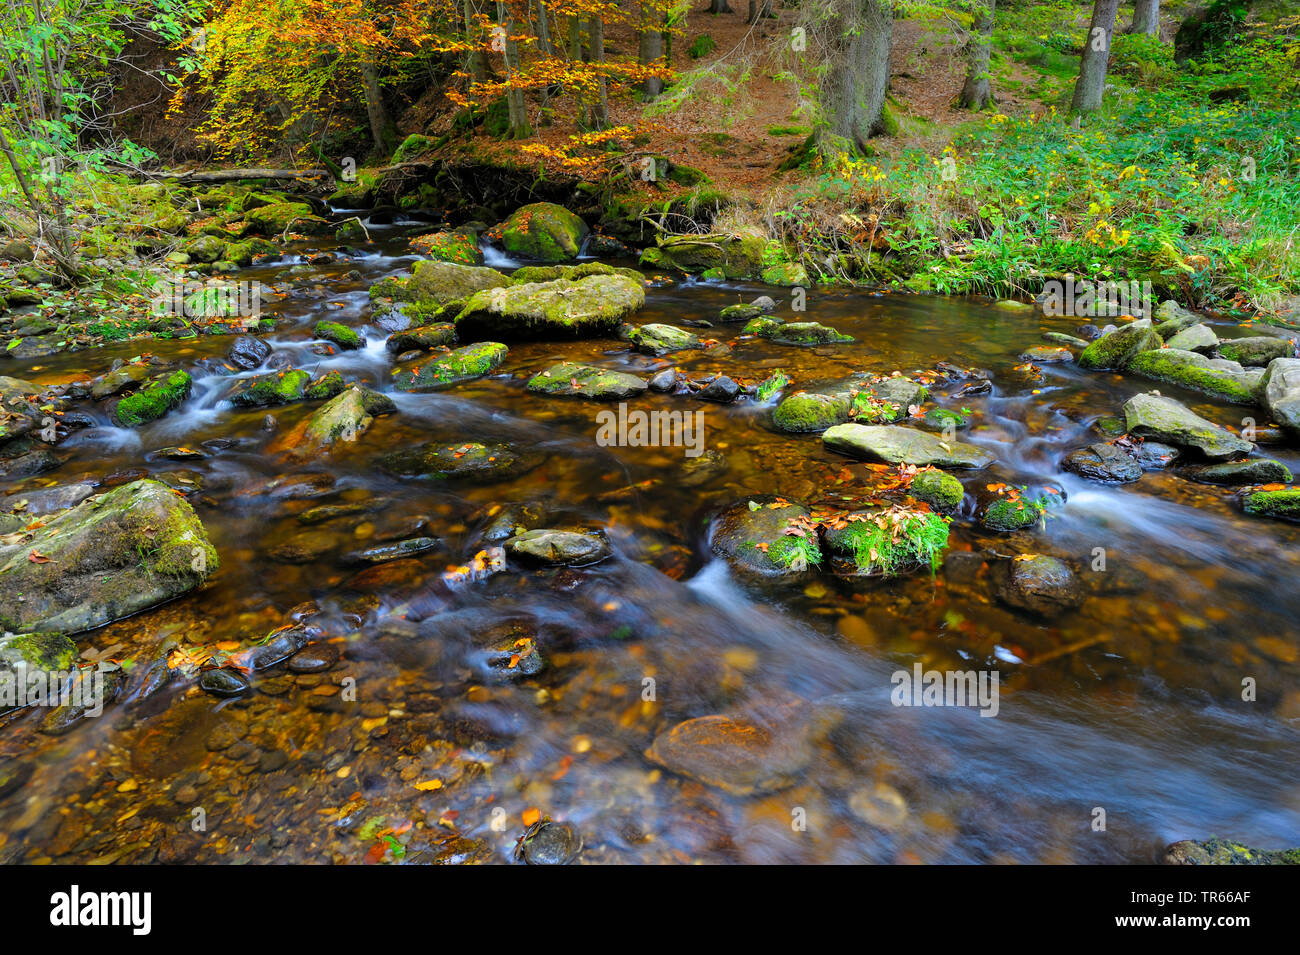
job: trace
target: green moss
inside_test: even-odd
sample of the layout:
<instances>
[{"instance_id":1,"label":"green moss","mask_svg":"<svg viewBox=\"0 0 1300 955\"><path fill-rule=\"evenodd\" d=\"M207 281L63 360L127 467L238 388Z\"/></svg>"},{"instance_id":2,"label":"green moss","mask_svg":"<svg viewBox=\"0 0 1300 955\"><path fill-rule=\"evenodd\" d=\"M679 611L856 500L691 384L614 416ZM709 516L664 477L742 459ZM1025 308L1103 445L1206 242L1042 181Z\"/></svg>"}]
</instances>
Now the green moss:
<instances>
[{"instance_id":1,"label":"green moss","mask_svg":"<svg viewBox=\"0 0 1300 955\"><path fill-rule=\"evenodd\" d=\"M1255 404L1254 389L1228 373L1179 359L1180 353L1157 349L1143 352L1132 359L1128 367L1130 371L1158 381L1177 385L1236 404Z\"/></svg>"},{"instance_id":2,"label":"green moss","mask_svg":"<svg viewBox=\"0 0 1300 955\"><path fill-rule=\"evenodd\" d=\"M769 400L783 389L791 384L791 380L782 369L777 369L756 387L756 400L761 403Z\"/></svg>"},{"instance_id":3,"label":"green moss","mask_svg":"<svg viewBox=\"0 0 1300 955\"><path fill-rule=\"evenodd\" d=\"M396 165L411 160L432 146L433 139L419 134L412 134L407 137L398 147L393 154L391 162Z\"/></svg>"},{"instance_id":4,"label":"green moss","mask_svg":"<svg viewBox=\"0 0 1300 955\"><path fill-rule=\"evenodd\" d=\"M510 284L544 283L561 279L576 280L595 275L622 275L640 283L644 277L635 270L617 267L598 262L589 262L573 265L527 266L516 269L509 277Z\"/></svg>"},{"instance_id":5,"label":"green moss","mask_svg":"<svg viewBox=\"0 0 1300 955\"><path fill-rule=\"evenodd\" d=\"M858 571L862 573L895 576L916 565L929 566L933 574L937 570L948 542L949 528L947 519L932 513L895 507L875 514L853 515L845 526L827 532L827 544L836 552L851 556Z\"/></svg>"},{"instance_id":6,"label":"green moss","mask_svg":"<svg viewBox=\"0 0 1300 955\"><path fill-rule=\"evenodd\" d=\"M999 531L1013 531L1028 528L1038 523L1044 516L1045 508L1041 503L1020 498L1014 499L1002 498L990 505L982 517L982 523L988 528Z\"/></svg>"},{"instance_id":7,"label":"green moss","mask_svg":"<svg viewBox=\"0 0 1300 955\"><path fill-rule=\"evenodd\" d=\"M699 34L693 40L687 51L689 57L693 59L698 59L711 53L717 46L716 41L708 34Z\"/></svg>"},{"instance_id":8,"label":"green moss","mask_svg":"<svg viewBox=\"0 0 1300 955\"><path fill-rule=\"evenodd\" d=\"M1290 487L1277 490L1259 490L1247 492L1242 499L1242 507L1247 513L1290 521L1300 521L1300 487Z\"/></svg>"},{"instance_id":9,"label":"green moss","mask_svg":"<svg viewBox=\"0 0 1300 955\"><path fill-rule=\"evenodd\" d=\"M943 513L950 513L959 507L964 497L964 488L959 480L946 472L935 469L927 469L916 474L908 488L908 493L914 498L930 506L933 510Z\"/></svg>"},{"instance_id":10,"label":"green moss","mask_svg":"<svg viewBox=\"0 0 1300 955\"><path fill-rule=\"evenodd\" d=\"M399 372L394 378L394 386L402 391L437 390L464 381L480 377L499 366L509 351L504 344L493 342L483 342L462 347L451 352L440 359L409 370Z\"/></svg>"},{"instance_id":11,"label":"green moss","mask_svg":"<svg viewBox=\"0 0 1300 955\"><path fill-rule=\"evenodd\" d=\"M932 430L943 431L950 427L954 430L962 430L969 427L970 420L966 415L954 410L945 408L934 408L927 412L923 420L924 425Z\"/></svg>"},{"instance_id":12,"label":"green moss","mask_svg":"<svg viewBox=\"0 0 1300 955\"><path fill-rule=\"evenodd\" d=\"M434 260L471 266L482 264L483 255L474 236L459 232L441 232L434 234L419 236L411 240L412 248Z\"/></svg>"},{"instance_id":13,"label":"green moss","mask_svg":"<svg viewBox=\"0 0 1300 955\"><path fill-rule=\"evenodd\" d=\"M250 380L244 389L231 396L231 403L237 407L262 407L280 405L301 400L305 395L305 388L311 377L306 370L293 369L282 372L258 376Z\"/></svg>"},{"instance_id":14,"label":"green moss","mask_svg":"<svg viewBox=\"0 0 1300 955\"><path fill-rule=\"evenodd\" d=\"M817 541L801 534L788 534L780 537L771 543L767 550L767 556L776 565L785 569L798 569L801 564L805 567L820 567L822 560L821 551Z\"/></svg>"},{"instance_id":15,"label":"green moss","mask_svg":"<svg viewBox=\"0 0 1300 955\"><path fill-rule=\"evenodd\" d=\"M14 636L4 640L0 647L0 657L15 653L32 668L45 671L68 670L78 655L77 647L69 637L59 633L29 633Z\"/></svg>"},{"instance_id":16,"label":"green moss","mask_svg":"<svg viewBox=\"0 0 1300 955\"><path fill-rule=\"evenodd\" d=\"M115 408L114 418L118 425L130 427L156 420L177 406L189 395L192 385L191 375L183 370L179 370L153 379L139 391L122 399Z\"/></svg>"},{"instance_id":17,"label":"green moss","mask_svg":"<svg viewBox=\"0 0 1300 955\"><path fill-rule=\"evenodd\" d=\"M312 381L304 390L304 397L313 400L328 399L334 397L343 391L347 385L340 371L334 370Z\"/></svg>"},{"instance_id":18,"label":"green moss","mask_svg":"<svg viewBox=\"0 0 1300 955\"><path fill-rule=\"evenodd\" d=\"M786 397L773 412L773 424L784 431L796 433L817 432L848 420L850 413L850 405L847 398L841 395L830 395L814 393L800 393Z\"/></svg>"},{"instance_id":19,"label":"green moss","mask_svg":"<svg viewBox=\"0 0 1300 955\"><path fill-rule=\"evenodd\" d=\"M534 203L518 209L501 227L501 241L507 251L527 256L545 262L561 262L575 258L588 231L582 219L563 207L550 203Z\"/></svg>"},{"instance_id":20,"label":"green moss","mask_svg":"<svg viewBox=\"0 0 1300 955\"><path fill-rule=\"evenodd\" d=\"M314 328L314 334L318 337L332 342L345 350L355 350L363 347L364 341L356 331L344 325L335 322L319 321Z\"/></svg>"}]
</instances>

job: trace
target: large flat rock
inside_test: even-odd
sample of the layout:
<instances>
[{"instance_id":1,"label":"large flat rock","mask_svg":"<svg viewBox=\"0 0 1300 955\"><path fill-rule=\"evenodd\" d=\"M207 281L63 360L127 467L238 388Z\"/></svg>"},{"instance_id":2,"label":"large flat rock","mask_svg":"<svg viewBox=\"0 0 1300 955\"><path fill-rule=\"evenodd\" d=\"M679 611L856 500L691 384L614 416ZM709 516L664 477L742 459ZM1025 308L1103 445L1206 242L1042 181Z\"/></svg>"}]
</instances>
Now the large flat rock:
<instances>
[{"instance_id":1,"label":"large flat rock","mask_svg":"<svg viewBox=\"0 0 1300 955\"><path fill-rule=\"evenodd\" d=\"M931 465L942 468L980 469L989 465L996 459L990 453L976 446L956 441L945 441L941 436L901 426L872 426L849 423L830 427L823 435L823 441L828 448L865 460L921 466Z\"/></svg>"}]
</instances>

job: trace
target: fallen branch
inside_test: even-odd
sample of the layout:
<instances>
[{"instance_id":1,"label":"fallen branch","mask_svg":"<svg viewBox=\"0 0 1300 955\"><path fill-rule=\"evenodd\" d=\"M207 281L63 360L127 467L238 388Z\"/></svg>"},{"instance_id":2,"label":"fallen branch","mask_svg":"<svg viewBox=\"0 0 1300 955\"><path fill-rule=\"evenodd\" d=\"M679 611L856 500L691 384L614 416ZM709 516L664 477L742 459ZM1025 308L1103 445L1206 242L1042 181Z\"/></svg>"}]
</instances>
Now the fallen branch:
<instances>
[{"instance_id":1,"label":"fallen branch","mask_svg":"<svg viewBox=\"0 0 1300 955\"><path fill-rule=\"evenodd\" d=\"M220 182L261 179L315 179L331 177L331 173L325 169L306 169L302 170L261 168L202 171L145 173L153 178L176 179L183 183Z\"/></svg>"}]
</instances>

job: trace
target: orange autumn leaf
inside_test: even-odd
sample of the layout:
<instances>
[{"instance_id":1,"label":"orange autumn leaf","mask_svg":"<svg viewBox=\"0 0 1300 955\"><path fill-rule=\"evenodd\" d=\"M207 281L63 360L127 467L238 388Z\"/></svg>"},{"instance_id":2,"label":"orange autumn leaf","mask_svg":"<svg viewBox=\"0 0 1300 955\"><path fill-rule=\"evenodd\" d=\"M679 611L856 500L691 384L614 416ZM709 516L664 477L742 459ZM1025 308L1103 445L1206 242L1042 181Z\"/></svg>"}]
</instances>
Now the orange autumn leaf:
<instances>
[{"instance_id":1,"label":"orange autumn leaf","mask_svg":"<svg viewBox=\"0 0 1300 955\"><path fill-rule=\"evenodd\" d=\"M541 815L540 810L534 807L530 807L522 812L522 821L525 826L532 826L540 820Z\"/></svg>"}]
</instances>

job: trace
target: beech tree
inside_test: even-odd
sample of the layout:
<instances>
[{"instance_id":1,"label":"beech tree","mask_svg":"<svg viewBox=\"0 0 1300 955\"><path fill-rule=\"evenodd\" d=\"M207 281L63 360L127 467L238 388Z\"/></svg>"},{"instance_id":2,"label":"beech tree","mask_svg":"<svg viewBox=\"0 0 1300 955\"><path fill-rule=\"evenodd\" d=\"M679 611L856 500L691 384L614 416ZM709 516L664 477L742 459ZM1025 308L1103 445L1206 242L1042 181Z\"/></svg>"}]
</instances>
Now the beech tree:
<instances>
[{"instance_id":1,"label":"beech tree","mask_svg":"<svg viewBox=\"0 0 1300 955\"><path fill-rule=\"evenodd\" d=\"M1071 114L1093 113L1101 107L1111 46L1117 15L1119 0L1095 0L1091 22L1081 58L1080 72L1076 84L1071 105Z\"/></svg>"}]
</instances>

